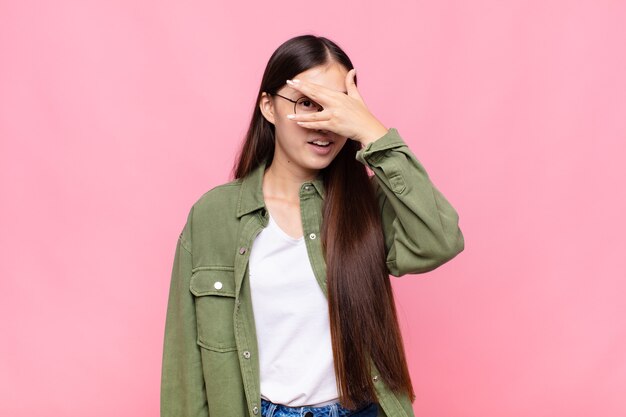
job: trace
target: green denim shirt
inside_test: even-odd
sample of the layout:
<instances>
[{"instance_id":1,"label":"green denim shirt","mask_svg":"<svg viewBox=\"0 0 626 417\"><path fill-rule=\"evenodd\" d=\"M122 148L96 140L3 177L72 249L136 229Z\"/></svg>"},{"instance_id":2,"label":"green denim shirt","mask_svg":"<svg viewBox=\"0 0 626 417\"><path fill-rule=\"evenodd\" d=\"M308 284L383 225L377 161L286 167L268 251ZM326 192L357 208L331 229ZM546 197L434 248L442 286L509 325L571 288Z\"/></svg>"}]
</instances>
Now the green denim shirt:
<instances>
[{"instance_id":1,"label":"green denim shirt","mask_svg":"<svg viewBox=\"0 0 626 417\"><path fill-rule=\"evenodd\" d=\"M260 417L261 404L258 350L248 273L248 261L252 244L256 236L268 223L268 213L263 199L262 184L265 162L247 176L212 188L200 197L191 208L177 243L171 278L165 327L161 382L161 417ZM386 134L359 150L355 157L375 173L370 178L375 189L381 214L387 255L386 264L390 274L397 277L430 271L450 260L464 249L464 239L458 224L458 214L430 180L426 171L394 128L390 128ZM299 193L302 223L307 251L316 280L327 298L326 267L319 236L322 217L322 205L325 192L320 176L302 184ZM380 416L393 417L415 417L408 396L392 392L378 375L378 370L370 360Z\"/></svg>"}]
</instances>

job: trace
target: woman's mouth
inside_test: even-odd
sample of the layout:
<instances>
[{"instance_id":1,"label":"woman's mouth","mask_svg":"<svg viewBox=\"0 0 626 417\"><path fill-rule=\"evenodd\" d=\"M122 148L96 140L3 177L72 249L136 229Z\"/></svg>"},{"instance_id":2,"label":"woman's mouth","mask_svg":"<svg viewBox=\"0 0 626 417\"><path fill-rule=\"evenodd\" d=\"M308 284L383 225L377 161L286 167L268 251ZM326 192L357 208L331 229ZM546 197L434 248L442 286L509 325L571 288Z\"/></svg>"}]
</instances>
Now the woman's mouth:
<instances>
[{"instance_id":1,"label":"woman's mouth","mask_svg":"<svg viewBox=\"0 0 626 417\"><path fill-rule=\"evenodd\" d=\"M332 142L328 141L315 140L315 141L308 142L316 145L325 147L331 144L331 143Z\"/></svg>"},{"instance_id":2,"label":"woman's mouth","mask_svg":"<svg viewBox=\"0 0 626 417\"><path fill-rule=\"evenodd\" d=\"M311 146L313 151L318 154L321 155L325 155L329 153L333 145L333 142L327 141L317 140L315 140L307 143Z\"/></svg>"}]
</instances>

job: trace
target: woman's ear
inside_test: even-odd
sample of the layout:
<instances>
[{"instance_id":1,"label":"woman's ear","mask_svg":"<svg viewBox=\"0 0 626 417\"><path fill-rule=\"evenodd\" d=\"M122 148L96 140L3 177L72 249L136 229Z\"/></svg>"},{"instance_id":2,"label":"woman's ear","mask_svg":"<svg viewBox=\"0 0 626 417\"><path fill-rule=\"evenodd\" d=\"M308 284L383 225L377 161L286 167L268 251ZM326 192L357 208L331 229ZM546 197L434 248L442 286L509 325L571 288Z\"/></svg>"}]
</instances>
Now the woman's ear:
<instances>
[{"instance_id":1,"label":"woman's ear","mask_svg":"<svg viewBox=\"0 0 626 417\"><path fill-rule=\"evenodd\" d=\"M261 98L259 103L259 107L261 112L266 120L272 124L275 124L275 120L274 109L273 103L270 97L266 92L262 92Z\"/></svg>"}]
</instances>

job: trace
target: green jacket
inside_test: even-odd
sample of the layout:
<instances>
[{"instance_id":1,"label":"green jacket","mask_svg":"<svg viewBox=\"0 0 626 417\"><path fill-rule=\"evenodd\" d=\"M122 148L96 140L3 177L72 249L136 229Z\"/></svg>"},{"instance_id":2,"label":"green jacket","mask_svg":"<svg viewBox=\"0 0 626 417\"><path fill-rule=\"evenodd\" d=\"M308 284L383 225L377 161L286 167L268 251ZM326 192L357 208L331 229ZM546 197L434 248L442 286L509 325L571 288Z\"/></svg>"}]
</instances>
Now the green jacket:
<instances>
[{"instance_id":1,"label":"green jacket","mask_svg":"<svg viewBox=\"0 0 626 417\"><path fill-rule=\"evenodd\" d=\"M258 351L247 266L252 244L256 236L268 223L268 214L263 200L262 183L265 164L261 164L249 175L215 187L206 192L191 208L177 243L172 272L165 327L161 387L161 417L260 417L261 403ZM390 128L386 134L358 151L355 158L372 169L375 175L371 177L381 212L387 253L386 263L390 274L397 277L431 271L454 257L464 249L464 239L458 224L458 213L434 186L424 168L394 128ZM324 189L321 177L301 184L299 194L306 247L316 279L326 297L325 266L320 237ZM407 396L394 394L378 376L378 370L373 365L372 374L380 407L379 416L396 417L414 417L412 405Z\"/></svg>"}]
</instances>

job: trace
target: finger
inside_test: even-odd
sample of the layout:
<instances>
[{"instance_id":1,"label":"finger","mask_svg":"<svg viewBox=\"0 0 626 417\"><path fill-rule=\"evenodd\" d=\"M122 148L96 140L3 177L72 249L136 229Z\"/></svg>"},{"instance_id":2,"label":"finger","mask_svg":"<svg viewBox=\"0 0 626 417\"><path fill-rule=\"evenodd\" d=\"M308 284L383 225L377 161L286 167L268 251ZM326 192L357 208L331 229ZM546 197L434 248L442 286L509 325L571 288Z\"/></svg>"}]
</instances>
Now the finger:
<instances>
[{"instance_id":1,"label":"finger","mask_svg":"<svg viewBox=\"0 0 626 417\"><path fill-rule=\"evenodd\" d=\"M323 106L325 104L329 104L329 97L334 94L337 94L337 92L333 90L322 85L303 80L293 79L295 80L287 80L287 84L291 87L297 90L316 102Z\"/></svg>"},{"instance_id":2,"label":"finger","mask_svg":"<svg viewBox=\"0 0 626 417\"><path fill-rule=\"evenodd\" d=\"M286 116L293 121L318 121L329 120L333 116L329 110L325 110L318 112L290 114Z\"/></svg>"},{"instance_id":3,"label":"finger","mask_svg":"<svg viewBox=\"0 0 626 417\"><path fill-rule=\"evenodd\" d=\"M324 130L333 131L332 130L328 121L318 121L314 122L310 121L298 121L297 124L305 128L312 129L320 129Z\"/></svg>"},{"instance_id":4,"label":"finger","mask_svg":"<svg viewBox=\"0 0 626 417\"><path fill-rule=\"evenodd\" d=\"M348 72L345 79L346 83L346 92L347 90L349 96L357 98L362 100L362 99L359 93L355 82L356 71L354 68L349 71Z\"/></svg>"}]
</instances>

